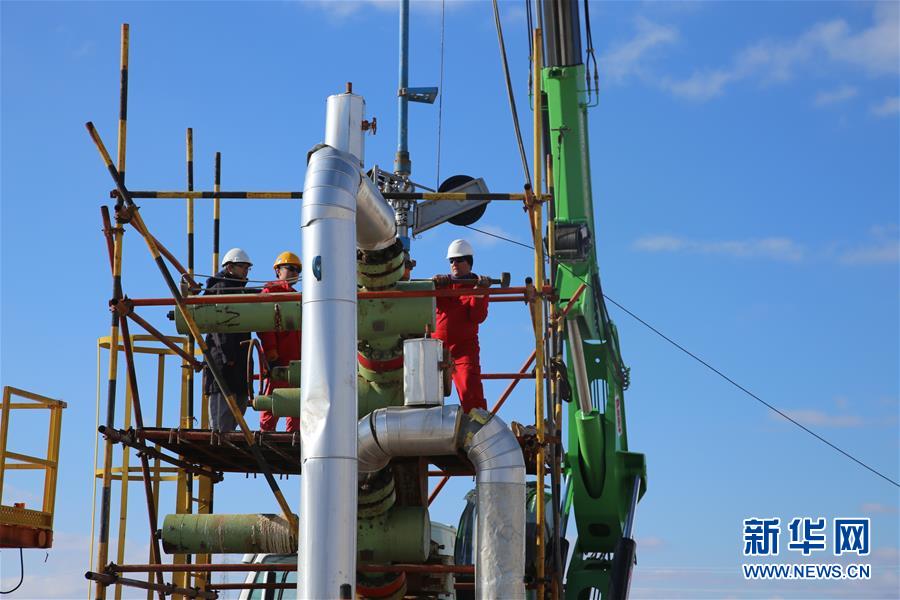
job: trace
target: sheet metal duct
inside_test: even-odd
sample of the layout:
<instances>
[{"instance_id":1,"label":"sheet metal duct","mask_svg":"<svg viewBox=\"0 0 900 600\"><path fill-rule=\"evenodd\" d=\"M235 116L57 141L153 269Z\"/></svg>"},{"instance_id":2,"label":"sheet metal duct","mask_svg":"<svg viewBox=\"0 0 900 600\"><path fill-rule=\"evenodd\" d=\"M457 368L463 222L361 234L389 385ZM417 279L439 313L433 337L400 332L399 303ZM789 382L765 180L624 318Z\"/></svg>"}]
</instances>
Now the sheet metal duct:
<instances>
[{"instance_id":1,"label":"sheet metal duct","mask_svg":"<svg viewBox=\"0 0 900 600\"><path fill-rule=\"evenodd\" d=\"M356 339L357 335L356 258L357 216L365 242L377 248L393 242L393 217L385 224L385 200L365 183L360 167L364 158L362 120L366 105L362 97L349 93L328 97L325 145L310 153L304 188L301 222L303 234L302 259L308 270L302 285L302 352L306 359L302 362L301 443L302 468L301 487L299 570L298 594L302 598L351 598L355 596L357 497L357 452L353 432L357 417Z\"/></svg>"},{"instance_id":2,"label":"sheet metal duct","mask_svg":"<svg viewBox=\"0 0 900 600\"><path fill-rule=\"evenodd\" d=\"M373 472L385 467L393 456L427 456L453 454L459 449L465 451L476 471L478 521L477 530L479 553L476 562L476 599L525 599L524 575L525 553L525 468L521 448L515 437L502 420L484 411L476 410L464 415L456 405L427 408L395 407L380 409L361 419L358 424L359 472Z\"/></svg>"},{"instance_id":3,"label":"sheet metal duct","mask_svg":"<svg viewBox=\"0 0 900 600\"><path fill-rule=\"evenodd\" d=\"M404 340L403 345L403 383L404 403L408 406L434 406L443 404L443 372L441 368L441 363L443 359L443 342L435 338L417 338Z\"/></svg>"},{"instance_id":4,"label":"sheet metal duct","mask_svg":"<svg viewBox=\"0 0 900 600\"><path fill-rule=\"evenodd\" d=\"M364 140L362 128L362 124L365 114L365 101L363 97L349 92L342 94L332 95L327 98L325 144L349 153L356 157L358 166L362 167L365 159L364 152Z\"/></svg>"}]
</instances>

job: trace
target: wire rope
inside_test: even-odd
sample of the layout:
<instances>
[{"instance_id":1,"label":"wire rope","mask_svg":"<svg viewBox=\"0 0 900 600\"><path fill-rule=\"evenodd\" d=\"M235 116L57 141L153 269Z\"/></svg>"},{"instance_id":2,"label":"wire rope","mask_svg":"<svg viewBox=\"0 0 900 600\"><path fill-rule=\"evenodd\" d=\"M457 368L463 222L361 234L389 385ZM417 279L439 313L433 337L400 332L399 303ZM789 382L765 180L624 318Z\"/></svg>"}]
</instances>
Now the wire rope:
<instances>
[{"instance_id":1,"label":"wire rope","mask_svg":"<svg viewBox=\"0 0 900 600\"><path fill-rule=\"evenodd\" d=\"M531 187L531 177L521 132L509 70L505 45L500 18L498 4L497 0L492 1L494 16L501 56L502 64L505 76L507 94L511 112L517 142L525 178L525 184Z\"/></svg>"},{"instance_id":2,"label":"wire rope","mask_svg":"<svg viewBox=\"0 0 900 600\"><path fill-rule=\"evenodd\" d=\"M23 554L23 550L20 546L19 550L20 558L20 579L18 583L15 587L10 590L6 591L0 590L0 594L4 595L13 593L20 588L24 580L24 567Z\"/></svg>"},{"instance_id":3,"label":"wire rope","mask_svg":"<svg viewBox=\"0 0 900 600\"><path fill-rule=\"evenodd\" d=\"M442 109L444 93L444 69L445 47L445 0L441 0L441 24L440 47L440 71L439 82L438 115L436 165L436 179L435 188L438 189L440 185L441 138L442 134Z\"/></svg>"},{"instance_id":4,"label":"wire rope","mask_svg":"<svg viewBox=\"0 0 900 600\"><path fill-rule=\"evenodd\" d=\"M770 403L766 401L685 347L668 336L620 303L601 291L597 294L597 289L589 282L570 271L570 273L594 291L595 297L599 295L613 304L631 317L667 342L699 363L744 393L839 453L843 455L867 470L895 486L900 488L900 483L867 464L810 429ZM482 230L475 230L480 233L522 246L529 249L534 250L532 246Z\"/></svg>"}]
</instances>

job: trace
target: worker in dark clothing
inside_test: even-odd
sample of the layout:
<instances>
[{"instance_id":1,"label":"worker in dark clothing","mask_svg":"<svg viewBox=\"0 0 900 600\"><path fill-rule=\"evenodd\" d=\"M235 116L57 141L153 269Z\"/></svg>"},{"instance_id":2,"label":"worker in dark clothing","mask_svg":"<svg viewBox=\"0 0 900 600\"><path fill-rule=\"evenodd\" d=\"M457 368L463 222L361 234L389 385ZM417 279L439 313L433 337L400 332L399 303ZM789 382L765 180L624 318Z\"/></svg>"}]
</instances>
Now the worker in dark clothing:
<instances>
[{"instance_id":1,"label":"worker in dark clothing","mask_svg":"<svg viewBox=\"0 0 900 600\"><path fill-rule=\"evenodd\" d=\"M301 360L301 331L281 331L259 332L258 335L269 367L288 367L291 361ZM297 254L285 251L277 257L273 266L277 279L266 284L261 293L287 293L296 291L292 284L297 281L302 268L301 262ZM261 411L260 416L260 431L275 431L278 418L268 411ZM288 387L288 382L273 379L270 375L267 379L265 394L270 395L274 389ZM286 417L286 431L299 431L299 417Z\"/></svg>"},{"instance_id":2,"label":"worker in dark clothing","mask_svg":"<svg viewBox=\"0 0 900 600\"><path fill-rule=\"evenodd\" d=\"M454 362L453 379L464 411L468 412L474 408L487 409L481 379L478 327L487 318L488 302L486 296L436 297L436 326L433 337L443 341ZM434 275L435 287L456 289L491 286L490 277L479 276L472 272L474 250L467 241L459 239L453 241L448 248L447 258L450 262L451 275Z\"/></svg>"},{"instance_id":3,"label":"worker in dark clothing","mask_svg":"<svg viewBox=\"0 0 900 600\"><path fill-rule=\"evenodd\" d=\"M248 344L241 344L251 339L250 333L209 333L205 339L209 352L208 360L215 363L223 377L229 393L233 395L241 414L245 413L248 403ZM239 248L232 248L222 258L222 269L207 281L205 294L223 294L246 293L245 286L252 263L246 252ZM237 423L221 390L207 367L203 374L204 391L209 397L209 420L211 429L226 432L236 430Z\"/></svg>"}]
</instances>

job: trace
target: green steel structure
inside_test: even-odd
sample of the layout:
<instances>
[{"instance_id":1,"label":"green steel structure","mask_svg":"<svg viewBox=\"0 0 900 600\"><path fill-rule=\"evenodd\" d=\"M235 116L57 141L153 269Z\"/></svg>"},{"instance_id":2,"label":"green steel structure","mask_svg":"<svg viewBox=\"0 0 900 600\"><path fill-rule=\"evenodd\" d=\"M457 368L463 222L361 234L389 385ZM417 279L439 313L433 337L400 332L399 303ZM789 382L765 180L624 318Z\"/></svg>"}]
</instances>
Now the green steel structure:
<instances>
[{"instance_id":1,"label":"green steel structure","mask_svg":"<svg viewBox=\"0 0 900 600\"><path fill-rule=\"evenodd\" d=\"M588 137L588 98L585 68L581 57L578 9L574 3L549 1L543 3L545 54L547 60L541 78L545 152L551 156L553 196L552 228L555 233L552 277L560 311L583 283L587 288L568 311L565 332L567 373L572 395L567 408L568 427L564 466L568 480L563 519L573 510L578 537L566 575L565 598L573 600L586 598L592 589L599 590L603 598L626 597L634 547L625 530L636 492L642 496L646 489L645 455L629 451L624 395L629 375L621 356L617 332L606 311L593 241L597 234L591 190L590 159ZM583 359L584 375L579 383L578 363Z\"/></svg>"}]
</instances>

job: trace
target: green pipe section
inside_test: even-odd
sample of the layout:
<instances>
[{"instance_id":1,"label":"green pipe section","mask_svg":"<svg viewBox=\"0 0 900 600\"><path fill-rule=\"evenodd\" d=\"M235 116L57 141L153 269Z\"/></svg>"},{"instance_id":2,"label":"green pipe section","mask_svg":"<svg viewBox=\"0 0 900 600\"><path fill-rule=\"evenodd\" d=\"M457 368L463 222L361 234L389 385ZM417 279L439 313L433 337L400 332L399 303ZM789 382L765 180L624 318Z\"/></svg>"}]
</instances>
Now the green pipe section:
<instances>
[{"instance_id":1,"label":"green pipe section","mask_svg":"<svg viewBox=\"0 0 900 600\"><path fill-rule=\"evenodd\" d=\"M163 551L170 554L241 553L272 553L285 554L297 551L297 537L283 516L271 514L170 514L165 517L162 530Z\"/></svg>"},{"instance_id":2,"label":"green pipe section","mask_svg":"<svg viewBox=\"0 0 900 600\"><path fill-rule=\"evenodd\" d=\"M401 380L385 383L367 381L364 377L358 375L358 413L360 418L379 408L403 405L403 389ZM259 395L254 398L253 408L258 411L267 411L278 417L300 417L301 393L300 387L274 389L270 395Z\"/></svg>"},{"instance_id":3,"label":"green pipe section","mask_svg":"<svg viewBox=\"0 0 900 600\"><path fill-rule=\"evenodd\" d=\"M266 395L258 395L253 400L252 407L259 412L266 411L271 413L276 417L300 417L301 396L301 392L300 388L279 388L272 390L272 394Z\"/></svg>"},{"instance_id":4,"label":"green pipe section","mask_svg":"<svg viewBox=\"0 0 900 600\"><path fill-rule=\"evenodd\" d=\"M301 329L301 302L246 303L228 303L228 295L221 295L222 303L190 305L186 307L202 333L227 333L281 331L295 331ZM422 335L428 327L433 332L435 324L435 299L431 297L416 298L389 298L363 299L358 302L358 335L360 339L373 339L394 336ZM395 289L400 291L434 290L432 281L397 282ZM180 311L175 311L176 330L180 333L188 333L188 328Z\"/></svg>"},{"instance_id":5,"label":"green pipe section","mask_svg":"<svg viewBox=\"0 0 900 600\"><path fill-rule=\"evenodd\" d=\"M604 473L604 437L599 413L595 409L586 415L579 409L575 415L575 425L578 436L579 457L584 484L591 496L599 497L602 488Z\"/></svg>"},{"instance_id":6,"label":"green pipe section","mask_svg":"<svg viewBox=\"0 0 900 600\"><path fill-rule=\"evenodd\" d=\"M163 550L169 554L275 553L286 554L298 551L297 537L283 517L271 514L170 514L165 517L162 532ZM377 563L406 562L418 563L427 560L430 549L431 530L427 508L422 506L395 506L388 512L373 518L359 520L357 546L360 562Z\"/></svg>"},{"instance_id":7,"label":"green pipe section","mask_svg":"<svg viewBox=\"0 0 900 600\"><path fill-rule=\"evenodd\" d=\"M288 366L275 367L271 369L271 377L279 381L286 381L289 387L300 387L301 375L301 363L300 359L295 361L290 361Z\"/></svg>"},{"instance_id":8,"label":"green pipe section","mask_svg":"<svg viewBox=\"0 0 900 600\"><path fill-rule=\"evenodd\" d=\"M387 512L372 518L359 520L357 546L359 561L363 563L379 563L402 562L419 563L427 560L430 550L431 531L427 507L421 506L394 506Z\"/></svg>"}]
</instances>

